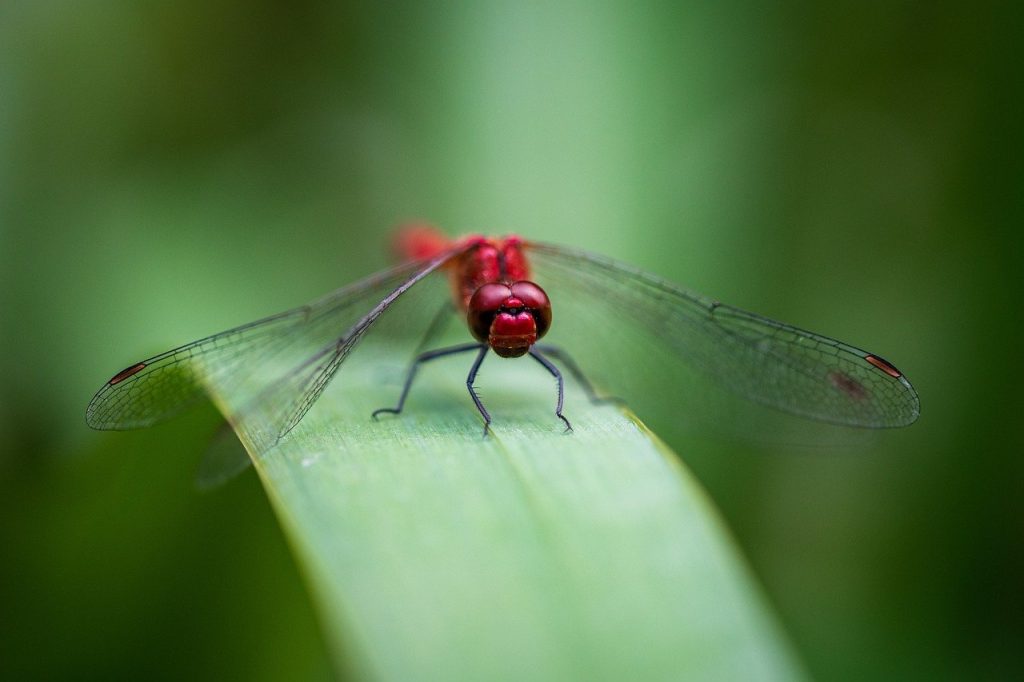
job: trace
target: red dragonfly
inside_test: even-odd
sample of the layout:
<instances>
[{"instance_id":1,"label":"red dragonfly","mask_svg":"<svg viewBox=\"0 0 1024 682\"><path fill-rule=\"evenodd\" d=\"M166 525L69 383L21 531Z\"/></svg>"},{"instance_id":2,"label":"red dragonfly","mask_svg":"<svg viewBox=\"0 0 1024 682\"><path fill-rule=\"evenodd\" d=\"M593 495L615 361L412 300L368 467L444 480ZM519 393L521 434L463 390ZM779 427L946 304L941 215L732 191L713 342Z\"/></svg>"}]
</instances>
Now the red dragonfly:
<instances>
[{"instance_id":1,"label":"red dragonfly","mask_svg":"<svg viewBox=\"0 0 1024 682\"><path fill-rule=\"evenodd\" d=\"M219 386L257 382L251 407L265 417L275 440L290 432L310 410L352 351L375 335L393 346L392 355L413 359L395 406L377 409L372 416L401 413L419 367L430 360L461 353L476 353L465 384L487 431L492 420L473 384L489 351L503 358L531 357L557 380L556 416L571 430L563 411L564 367L591 400L603 400L597 386L636 408L650 396L673 396L668 407L684 418L690 410L715 409L722 395L813 420L854 427L881 428L909 425L920 415L918 395L904 375L890 361L851 345L719 303L627 265L586 252L515 237L468 236L452 241L433 229L420 226L401 231L397 243L408 262L341 289L310 304L210 336L131 365L108 380L89 403L86 422L97 430L150 427L204 397L212 380ZM454 315L464 320L474 341L430 348ZM253 367L285 368L272 376L253 379ZM562 340L562 345L540 343L544 337Z\"/></svg>"}]
</instances>

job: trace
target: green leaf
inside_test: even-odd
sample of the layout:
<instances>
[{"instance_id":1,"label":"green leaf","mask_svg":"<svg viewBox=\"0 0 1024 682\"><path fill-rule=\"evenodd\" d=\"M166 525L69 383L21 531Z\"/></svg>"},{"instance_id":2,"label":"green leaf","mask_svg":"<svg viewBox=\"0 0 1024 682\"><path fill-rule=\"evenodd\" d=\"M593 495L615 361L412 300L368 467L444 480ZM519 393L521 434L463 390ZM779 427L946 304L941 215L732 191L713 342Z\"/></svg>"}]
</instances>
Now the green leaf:
<instances>
[{"instance_id":1,"label":"green leaf","mask_svg":"<svg viewBox=\"0 0 1024 682\"><path fill-rule=\"evenodd\" d=\"M553 413L555 394L550 377L536 363L488 358L477 384L495 420L488 437L465 391L464 378L471 356L445 358L423 368L403 415L370 420L372 409L396 403L402 377L366 357L348 363L300 425L275 446L259 451L241 430L267 491L306 572L341 672L354 677L390 680L567 680L792 679L804 676L765 601L711 503L678 458L634 417L613 406L589 404L576 384L567 383L566 413L576 430L567 434ZM221 404L241 404L230 396L220 396Z\"/></svg>"}]
</instances>

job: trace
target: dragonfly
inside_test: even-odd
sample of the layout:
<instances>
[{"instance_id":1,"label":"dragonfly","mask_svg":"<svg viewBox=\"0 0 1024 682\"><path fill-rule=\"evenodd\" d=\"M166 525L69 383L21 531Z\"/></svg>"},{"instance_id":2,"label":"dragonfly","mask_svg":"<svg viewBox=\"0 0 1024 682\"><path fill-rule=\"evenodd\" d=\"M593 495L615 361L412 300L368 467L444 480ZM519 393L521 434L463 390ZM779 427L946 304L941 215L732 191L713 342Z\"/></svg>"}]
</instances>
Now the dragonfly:
<instances>
[{"instance_id":1,"label":"dragonfly","mask_svg":"<svg viewBox=\"0 0 1024 682\"><path fill-rule=\"evenodd\" d=\"M906 376L884 357L837 340L732 307L610 258L571 248L513 236L449 238L430 226L418 225L399 231L396 242L405 262L305 305L209 336L132 364L112 376L93 397L85 412L88 425L100 430L145 428L168 419L210 394L211 384L227 390L244 388L251 397L239 414L259 413L276 443L294 429L312 408L355 349L364 343L392 343L392 350L406 356L406 377L394 405L378 408L370 417L402 414L419 369L433 360L460 354L473 354L465 385L487 433L493 420L474 384L486 357L531 358L557 381L555 415L567 431L572 424L564 413L565 371L592 401L624 402L640 415L637 404L683 416L737 403L835 425L873 429L907 426L921 414L918 395ZM460 343L431 347L452 319L462 319L469 334ZM266 377L253 370L258 367L280 368Z\"/></svg>"}]
</instances>

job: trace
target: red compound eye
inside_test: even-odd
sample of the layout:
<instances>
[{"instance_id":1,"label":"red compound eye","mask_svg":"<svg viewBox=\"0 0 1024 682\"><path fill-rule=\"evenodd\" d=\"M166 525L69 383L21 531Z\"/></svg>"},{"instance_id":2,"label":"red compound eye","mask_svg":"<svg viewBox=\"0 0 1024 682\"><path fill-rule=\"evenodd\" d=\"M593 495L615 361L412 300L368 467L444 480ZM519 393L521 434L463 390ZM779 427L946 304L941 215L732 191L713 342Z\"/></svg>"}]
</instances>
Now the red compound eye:
<instances>
[{"instance_id":1,"label":"red compound eye","mask_svg":"<svg viewBox=\"0 0 1024 682\"><path fill-rule=\"evenodd\" d=\"M467 307L467 322L471 332L476 339L483 342L487 341L492 321L499 310L512 295L511 289L507 284L491 283L480 286L471 298Z\"/></svg>"},{"instance_id":2,"label":"red compound eye","mask_svg":"<svg viewBox=\"0 0 1024 682\"><path fill-rule=\"evenodd\" d=\"M545 291L539 286L532 282L526 281L521 281L511 284L512 295L521 301L525 307L532 313L537 325L537 337L540 338L544 336L550 327L552 316L550 301Z\"/></svg>"}]
</instances>

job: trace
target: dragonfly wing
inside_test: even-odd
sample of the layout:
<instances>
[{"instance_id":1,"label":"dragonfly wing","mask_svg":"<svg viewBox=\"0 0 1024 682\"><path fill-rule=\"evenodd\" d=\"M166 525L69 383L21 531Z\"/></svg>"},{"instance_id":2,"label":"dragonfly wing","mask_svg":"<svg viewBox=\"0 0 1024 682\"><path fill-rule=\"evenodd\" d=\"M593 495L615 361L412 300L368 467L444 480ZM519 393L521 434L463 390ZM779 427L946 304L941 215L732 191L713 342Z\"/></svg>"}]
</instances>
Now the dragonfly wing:
<instances>
[{"instance_id":1,"label":"dragonfly wing","mask_svg":"<svg viewBox=\"0 0 1024 682\"><path fill-rule=\"evenodd\" d=\"M630 402L642 401L652 384L681 407L702 411L717 409L718 394L724 391L752 402L806 418L846 426L878 428L910 425L919 415L918 396L909 382L898 370L878 356L839 341L749 313L686 290L653 275L600 256L548 244L531 243L530 251L537 281L548 290L554 305L554 324L547 340L558 344L558 333L565 335L565 347L595 383ZM586 342L573 343L573 336Z\"/></svg>"},{"instance_id":2,"label":"dragonfly wing","mask_svg":"<svg viewBox=\"0 0 1024 682\"><path fill-rule=\"evenodd\" d=\"M248 452L238 438L230 423L226 421L221 423L218 429L209 442L194 475L194 482L197 490L206 491L217 488L245 471L252 463Z\"/></svg>"},{"instance_id":3,"label":"dragonfly wing","mask_svg":"<svg viewBox=\"0 0 1024 682\"><path fill-rule=\"evenodd\" d=\"M172 417L206 395L213 385L221 394L259 393L275 381L254 371L254 367L267 366L309 368L332 351L339 341L350 337L349 330L360 323L383 299L418 275L438 267L437 262L407 264L385 271L333 292L310 304L201 339L134 364L112 377L93 397L86 411L87 423L95 429L118 430L147 427ZM284 377L279 385L296 381L296 377Z\"/></svg>"},{"instance_id":4,"label":"dragonfly wing","mask_svg":"<svg viewBox=\"0 0 1024 682\"><path fill-rule=\"evenodd\" d=\"M430 261L420 263L395 285L378 292L373 306L345 329L345 333L332 340L258 393L239 410L237 421L243 425L258 424L263 438L270 437L268 445L285 435L297 425L316 402L334 377L343 362L383 316L387 315L399 300L403 299L404 311L396 316L398 324L392 325L381 334L396 351L396 355L405 363L409 343L402 343L403 338L411 342L421 339L427 326L418 323L416 312L433 311L425 302L440 300L444 304L447 284L434 278L436 286L426 289L420 284L435 273L464 249L460 247ZM422 295L406 301L414 288L421 290Z\"/></svg>"},{"instance_id":5,"label":"dragonfly wing","mask_svg":"<svg viewBox=\"0 0 1024 682\"><path fill-rule=\"evenodd\" d=\"M123 430L148 427L172 417L204 396L204 379L220 371L226 371L280 344L305 317L305 309L296 309L195 341L136 363L119 372L101 387L87 406L86 421L93 428L103 430Z\"/></svg>"}]
</instances>

